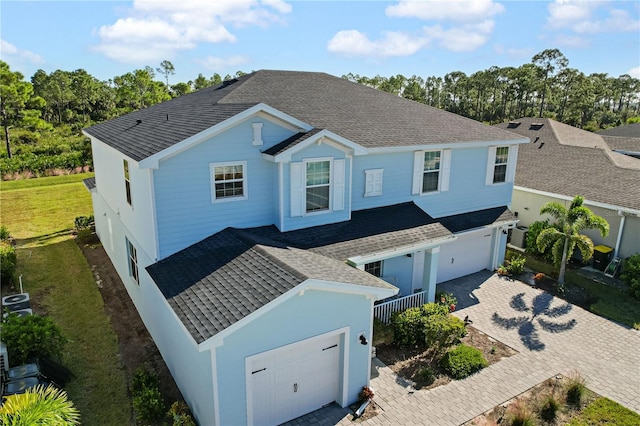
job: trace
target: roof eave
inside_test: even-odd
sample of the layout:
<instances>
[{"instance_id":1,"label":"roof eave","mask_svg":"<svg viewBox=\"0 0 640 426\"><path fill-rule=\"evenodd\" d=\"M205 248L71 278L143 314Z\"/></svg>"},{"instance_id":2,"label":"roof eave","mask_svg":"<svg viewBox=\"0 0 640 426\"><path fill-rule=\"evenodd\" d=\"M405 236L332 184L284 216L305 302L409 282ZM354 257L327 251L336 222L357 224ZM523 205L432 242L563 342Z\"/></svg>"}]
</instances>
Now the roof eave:
<instances>
[{"instance_id":1,"label":"roof eave","mask_svg":"<svg viewBox=\"0 0 640 426\"><path fill-rule=\"evenodd\" d=\"M344 147L353 155L356 156L364 155L368 154L368 149L350 140L325 129L323 130L288 149L273 156L266 154L264 158L277 162L290 162L292 158L292 155L306 148L315 143L319 144L327 142L333 142L338 144L339 148Z\"/></svg>"}]
</instances>

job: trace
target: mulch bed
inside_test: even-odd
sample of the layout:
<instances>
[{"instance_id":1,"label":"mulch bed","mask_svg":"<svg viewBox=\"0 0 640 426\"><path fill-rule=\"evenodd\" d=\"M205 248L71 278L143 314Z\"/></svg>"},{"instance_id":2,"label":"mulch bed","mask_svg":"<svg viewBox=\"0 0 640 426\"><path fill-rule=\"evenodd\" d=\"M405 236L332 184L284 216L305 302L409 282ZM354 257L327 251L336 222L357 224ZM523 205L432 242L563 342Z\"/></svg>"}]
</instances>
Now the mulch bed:
<instances>
[{"instance_id":1,"label":"mulch bed","mask_svg":"<svg viewBox=\"0 0 640 426\"><path fill-rule=\"evenodd\" d=\"M449 383L453 380L446 375L439 365L439 356L432 349L425 346L407 347L402 347L389 344L376 345L376 356L399 376L412 382L415 389L429 389ZM485 334L472 326L467 326L468 333L460 342L481 350L490 366L505 357L515 355L517 351ZM434 374L434 381L427 381L419 375L419 371L425 366L429 366Z\"/></svg>"}]
</instances>

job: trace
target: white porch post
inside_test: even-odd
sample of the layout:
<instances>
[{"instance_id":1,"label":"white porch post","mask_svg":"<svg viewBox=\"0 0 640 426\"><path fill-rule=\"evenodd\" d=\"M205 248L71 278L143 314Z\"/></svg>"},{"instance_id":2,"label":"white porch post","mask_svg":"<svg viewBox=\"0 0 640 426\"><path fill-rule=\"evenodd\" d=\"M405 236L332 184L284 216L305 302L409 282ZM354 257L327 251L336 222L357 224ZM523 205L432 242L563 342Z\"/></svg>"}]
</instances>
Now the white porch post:
<instances>
[{"instance_id":1,"label":"white porch post","mask_svg":"<svg viewBox=\"0 0 640 426\"><path fill-rule=\"evenodd\" d=\"M422 290L427 292L427 298L426 302L434 302L435 298L437 276L438 262L440 247L437 247L425 250L423 280Z\"/></svg>"}]
</instances>

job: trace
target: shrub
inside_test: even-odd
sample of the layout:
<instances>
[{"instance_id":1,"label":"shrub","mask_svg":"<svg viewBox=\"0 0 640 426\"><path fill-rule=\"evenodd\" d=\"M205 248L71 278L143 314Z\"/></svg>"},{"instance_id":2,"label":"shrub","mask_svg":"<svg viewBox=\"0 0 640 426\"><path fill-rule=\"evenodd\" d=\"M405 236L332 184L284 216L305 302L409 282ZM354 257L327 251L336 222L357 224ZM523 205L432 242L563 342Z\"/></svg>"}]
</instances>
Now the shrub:
<instances>
[{"instance_id":1,"label":"shrub","mask_svg":"<svg viewBox=\"0 0 640 426\"><path fill-rule=\"evenodd\" d=\"M394 336L394 342L399 345L413 345L424 342L424 334L422 331L422 313L421 308L410 308L401 312L397 312L392 315L392 325Z\"/></svg>"},{"instance_id":2,"label":"shrub","mask_svg":"<svg viewBox=\"0 0 640 426\"><path fill-rule=\"evenodd\" d=\"M537 243L537 238L540 233L545 229L549 228L552 226L547 218L547 220L534 222L528 226L527 235L526 233L525 251L529 253L539 254Z\"/></svg>"},{"instance_id":3,"label":"shrub","mask_svg":"<svg viewBox=\"0 0 640 426\"><path fill-rule=\"evenodd\" d=\"M372 388L368 386L363 386L363 387L358 396L359 396L359 400L363 402L374 399L374 392Z\"/></svg>"},{"instance_id":4,"label":"shrub","mask_svg":"<svg viewBox=\"0 0 640 426\"><path fill-rule=\"evenodd\" d=\"M140 424L152 424L163 418L166 412L166 407L159 389L157 388L144 388L133 396L133 405L137 422Z\"/></svg>"},{"instance_id":5,"label":"shrub","mask_svg":"<svg viewBox=\"0 0 640 426\"><path fill-rule=\"evenodd\" d=\"M523 273L526 261L525 257L521 255L516 253L510 259L508 264L506 268L509 274L514 275L518 275Z\"/></svg>"},{"instance_id":6,"label":"shrub","mask_svg":"<svg viewBox=\"0 0 640 426\"><path fill-rule=\"evenodd\" d=\"M566 392L567 402L571 404L578 405L580 404L585 393L586 389L585 380L580 374L576 372L569 376L566 386Z\"/></svg>"},{"instance_id":7,"label":"shrub","mask_svg":"<svg viewBox=\"0 0 640 426\"><path fill-rule=\"evenodd\" d=\"M457 304L457 300L453 294L442 291L436 293L435 299L437 304L442 305L447 307L450 312L454 311Z\"/></svg>"},{"instance_id":8,"label":"shrub","mask_svg":"<svg viewBox=\"0 0 640 426\"><path fill-rule=\"evenodd\" d=\"M543 398L541 404L540 411L540 415L543 420L550 422L555 420L560 404L557 398L553 394L549 394Z\"/></svg>"},{"instance_id":9,"label":"shrub","mask_svg":"<svg viewBox=\"0 0 640 426\"><path fill-rule=\"evenodd\" d=\"M391 325L383 323L380 319L374 317L373 324L373 344L374 346L382 344L391 344L394 339L394 333L393 328Z\"/></svg>"},{"instance_id":10,"label":"shrub","mask_svg":"<svg viewBox=\"0 0 640 426\"><path fill-rule=\"evenodd\" d=\"M507 413L507 418L510 425L515 426L533 426L536 424L534 414L528 406L525 400L517 399L515 403L510 406Z\"/></svg>"},{"instance_id":11,"label":"shrub","mask_svg":"<svg viewBox=\"0 0 640 426\"><path fill-rule=\"evenodd\" d=\"M16 270L17 266L17 255L14 246L7 241L3 239L0 243L0 281L4 284L11 284L14 280Z\"/></svg>"},{"instance_id":12,"label":"shrub","mask_svg":"<svg viewBox=\"0 0 640 426\"><path fill-rule=\"evenodd\" d=\"M424 366L420 368L418 372L418 376L423 380L429 384L433 383L435 380L435 374L432 369L428 366Z\"/></svg>"},{"instance_id":13,"label":"shrub","mask_svg":"<svg viewBox=\"0 0 640 426\"><path fill-rule=\"evenodd\" d=\"M447 352L441 361L441 365L448 375L455 379L462 379L488 366L488 363L479 349L462 344Z\"/></svg>"},{"instance_id":14,"label":"shrub","mask_svg":"<svg viewBox=\"0 0 640 426\"><path fill-rule=\"evenodd\" d=\"M620 278L624 281L623 282L629 286L629 291L632 297L636 299L640 300L640 253L636 253L623 261Z\"/></svg>"},{"instance_id":15,"label":"shrub","mask_svg":"<svg viewBox=\"0 0 640 426\"><path fill-rule=\"evenodd\" d=\"M91 228L95 226L95 220L93 215L88 215L90 216L79 216L74 219L75 228L78 231Z\"/></svg>"},{"instance_id":16,"label":"shrub","mask_svg":"<svg viewBox=\"0 0 640 426\"><path fill-rule=\"evenodd\" d=\"M437 314L428 316L424 319L423 324L425 343L437 351L447 348L457 343L466 333L464 322L460 319L450 314L444 315Z\"/></svg>"},{"instance_id":17,"label":"shrub","mask_svg":"<svg viewBox=\"0 0 640 426\"><path fill-rule=\"evenodd\" d=\"M32 357L39 358L60 357L63 348L67 341L60 329L50 318L37 315L31 315L22 317L15 314L10 314L7 318L3 319L2 326L2 339L7 347L9 358L14 365L22 364Z\"/></svg>"},{"instance_id":18,"label":"shrub","mask_svg":"<svg viewBox=\"0 0 640 426\"><path fill-rule=\"evenodd\" d=\"M1 225L3 226L0 226L0 240L3 241L8 240L10 237L10 233L8 229L5 225Z\"/></svg>"},{"instance_id":19,"label":"shrub","mask_svg":"<svg viewBox=\"0 0 640 426\"><path fill-rule=\"evenodd\" d=\"M194 426L196 425L190 413L189 407L185 403L181 401L175 401L171 406L167 414L172 420L172 426Z\"/></svg>"},{"instance_id":20,"label":"shrub","mask_svg":"<svg viewBox=\"0 0 640 426\"><path fill-rule=\"evenodd\" d=\"M135 372L132 381L133 405L137 422L140 424L145 424L154 423L163 418L166 412L166 406L159 389L159 378L155 373L143 367L139 367Z\"/></svg>"}]
</instances>

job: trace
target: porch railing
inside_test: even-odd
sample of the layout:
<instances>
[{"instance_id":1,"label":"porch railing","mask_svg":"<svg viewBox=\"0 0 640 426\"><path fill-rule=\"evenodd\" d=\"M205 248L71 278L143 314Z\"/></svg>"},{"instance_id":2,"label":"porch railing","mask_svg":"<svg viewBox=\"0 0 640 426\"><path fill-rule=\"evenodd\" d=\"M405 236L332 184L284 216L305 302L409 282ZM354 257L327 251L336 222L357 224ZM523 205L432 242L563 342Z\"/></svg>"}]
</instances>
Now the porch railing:
<instances>
[{"instance_id":1,"label":"porch railing","mask_svg":"<svg viewBox=\"0 0 640 426\"><path fill-rule=\"evenodd\" d=\"M378 304L374 306L374 317L378 318L384 323L389 323L392 313L405 310L409 308L422 306L423 304L427 303L427 291L420 291L422 292L415 293L411 295L402 297Z\"/></svg>"}]
</instances>

